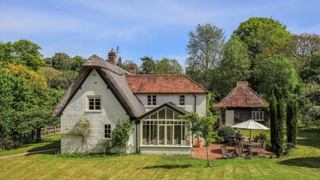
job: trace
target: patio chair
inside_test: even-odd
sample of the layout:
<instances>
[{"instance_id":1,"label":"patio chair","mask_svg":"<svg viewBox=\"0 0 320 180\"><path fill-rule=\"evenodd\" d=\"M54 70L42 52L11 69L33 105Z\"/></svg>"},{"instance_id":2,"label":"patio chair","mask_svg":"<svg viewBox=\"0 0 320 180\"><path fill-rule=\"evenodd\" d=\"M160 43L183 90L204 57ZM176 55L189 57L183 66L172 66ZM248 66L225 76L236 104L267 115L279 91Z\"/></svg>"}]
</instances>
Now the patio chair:
<instances>
[{"instance_id":1,"label":"patio chair","mask_svg":"<svg viewBox=\"0 0 320 180\"><path fill-rule=\"evenodd\" d=\"M246 157L246 154L243 154L241 150L241 147L239 146L235 146L235 150L237 157Z\"/></svg>"},{"instance_id":2,"label":"patio chair","mask_svg":"<svg viewBox=\"0 0 320 180\"><path fill-rule=\"evenodd\" d=\"M239 143L241 148L242 154L246 154L244 153L247 152L249 153L249 149L245 149L244 146L243 142L240 141Z\"/></svg>"},{"instance_id":3,"label":"patio chair","mask_svg":"<svg viewBox=\"0 0 320 180\"><path fill-rule=\"evenodd\" d=\"M228 153L228 151L227 146L221 146L222 155L224 155L220 158L225 159L230 159L236 157L234 153L235 152Z\"/></svg>"},{"instance_id":4,"label":"patio chair","mask_svg":"<svg viewBox=\"0 0 320 180\"><path fill-rule=\"evenodd\" d=\"M258 143L263 143L261 142L264 141L259 138L257 142Z\"/></svg>"},{"instance_id":5,"label":"patio chair","mask_svg":"<svg viewBox=\"0 0 320 180\"><path fill-rule=\"evenodd\" d=\"M244 137L243 141L249 142L250 140L250 138L248 137Z\"/></svg>"},{"instance_id":6,"label":"patio chair","mask_svg":"<svg viewBox=\"0 0 320 180\"><path fill-rule=\"evenodd\" d=\"M252 144L252 145L250 149L250 154L253 158L254 153L256 153L258 157L259 155L260 157L261 149L261 144L256 143Z\"/></svg>"},{"instance_id":7,"label":"patio chair","mask_svg":"<svg viewBox=\"0 0 320 180\"><path fill-rule=\"evenodd\" d=\"M261 153L265 153L266 149L266 141L263 141L262 144L262 146L260 150L261 150Z\"/></svg>"}]
</instances>

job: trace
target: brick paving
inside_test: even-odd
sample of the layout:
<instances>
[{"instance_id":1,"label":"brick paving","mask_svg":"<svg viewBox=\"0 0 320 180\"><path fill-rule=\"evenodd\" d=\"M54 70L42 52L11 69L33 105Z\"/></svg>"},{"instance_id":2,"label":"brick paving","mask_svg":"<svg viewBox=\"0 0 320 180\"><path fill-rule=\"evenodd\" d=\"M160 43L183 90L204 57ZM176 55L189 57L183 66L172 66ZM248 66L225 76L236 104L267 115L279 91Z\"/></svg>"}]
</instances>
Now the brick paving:
<instances>
[{"instance_id":1,"label":"brick paving","mask_svg":"<svg viewBox=\"0 0 320 180\"><path fill-rule=\"evenodd\" d=\"M221 144L213 143L208 147L209 153L209 159L218 159L222 157L221 146L225 144ZM193 147L192 150L192 156L196 158L205 159L207 158L206 149L205 145L204 147L200 148ZM265 151L266 152L261 155L264 156L274 156L273 152ZM235 150L233 146L227 146L228 152L236 151ZM253 157L257 157L256 155Z\"/></svg>"}]
</instances>

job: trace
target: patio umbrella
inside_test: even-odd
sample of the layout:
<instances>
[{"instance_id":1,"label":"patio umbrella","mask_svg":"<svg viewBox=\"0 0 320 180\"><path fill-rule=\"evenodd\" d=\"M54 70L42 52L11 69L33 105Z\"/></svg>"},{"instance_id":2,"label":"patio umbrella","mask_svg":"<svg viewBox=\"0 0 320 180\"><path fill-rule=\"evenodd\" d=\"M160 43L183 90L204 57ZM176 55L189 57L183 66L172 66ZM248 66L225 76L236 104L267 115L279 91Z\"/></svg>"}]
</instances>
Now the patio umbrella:
<instances>
[{"instance_id":1,"label":"patio umbrella","mask_svg":"<svg viewBox=\"0 0 320 180\"><path fill-rule=\"evenodd\" d=\"M245 129L249 129L250 131L250 142L251 140L251 130L267 130L271 129L251 119L249 120L248 120L244 122L231 126L233 128Z\"/></svg>"}]
</instances>

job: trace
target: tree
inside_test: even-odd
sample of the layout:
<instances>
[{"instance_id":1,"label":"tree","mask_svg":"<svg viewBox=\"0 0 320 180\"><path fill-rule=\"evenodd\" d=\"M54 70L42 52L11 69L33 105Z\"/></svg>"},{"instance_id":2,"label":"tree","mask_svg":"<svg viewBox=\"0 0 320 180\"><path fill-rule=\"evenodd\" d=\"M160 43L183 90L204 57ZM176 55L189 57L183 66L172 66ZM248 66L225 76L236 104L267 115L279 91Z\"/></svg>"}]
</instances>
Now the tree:
<instances>
[{"instance_id":1,"label":"tree","mask_svg":"<svg viewBox=\"0 0 320 180\"><path fill-rule=\"evenodd\" d=\"M187 126L188 130L191 131L196 134L200 133L205 140L206 145L207 159L207 166L211 168L210 163L208 152L208 146L210 146L212 142L213 139L220 139L220 138L217 134L213 132L213 126L214 124L217 120L218 116L213 116L199 117L197 113L191 112L190 114L182 115L179 116L179 118L184 119L190 122L190 125Z\"/></svg>"},{"instance_id":2,"label":"tree","mask_svg":"<svg viewBox=\"0 0 320 180\"><path fill-rule=\"evenodd\" d=\"M319 53L320 51L320 36L319 34L311 33L303 33L299 34L294 34L292 35L290 40L291 42L290 47L291 45L292 54L297 60L299 69L302 69L306 67L310 67L310 62L315 53Z\"/></svg>"},{"instance_id":3,"label":"tree","mask_svg":"<svg viewBox=\"0 0 320 180\"><path fill-rule=\"evenodd\" d=\"M47 83L49 87L57 89L61 88L66 90L69 86L70 82L69 81L66 77L63 76L63 72L54 68L50 67L44 67L39 70L39 74L40 74L44 77L45 77Z\"/></svg>"},{"instance_id":4,"label":"tree","mask_svg":"<svg viewBox=\"0 0 320 180\"><path fill-rule=\"evenodd\" d=\"M76 72L80 73L82 69L82 64L87 60L83 58L82 57L77 55L78 56L73 57L74 63L74 69L72 69L76 71Z\"/></svg>"},{"instance_id":5,"label":"tree","mask_svg":"<svg viewBox=\"0 0 320 180\"><path fill-rule=\"evenodd\" d=\"M283 151L283 125L285 114L285 102L283 98L282 98L278 101L275 95L272 93L270 104L270 115L271 141L272 147L275 152L275 153L278 158L282 155Z\"/></svg>"},{"instance_id":6,"label":"tree","mask_svg":"<svg viewBox=\"0 0 320 180\"><path fill-rule=\"evenodd\" d=\"M250 59L253 60L257 54L262 53L263 49L272 46L276 46L282 44L280 43L289 38L290 38L290 32L286 30L286 26L282 24L279 20L275 20L271 18L256 17L252 17L246 21L241 23L237 29L233 32L232 36L237 36L248 46L248 50L250 53Z\"/></svg>"},{"instance_id":7,"label":"tree","mask_svg":"<svg viewBox=\"0 0 320 180\"><path fill-rule=\"evenodd\" d=\"M128 115L127 120L121 120L123 121L118 120L118 122L116 126L116 128L111 134L112 145L113 147L117 147L124 148L126 154L127 150L128 145L127 144L130 138L130 136L133 132L134 128L133 127L134 122L130 120L130 118Z\"/></svg>"},{"instance_id":8,"label":"tree","mask_svg":"<svg viewBox=\"0 0 320 180\"><path fill-rule=\"evenodd\" d=\"M8 63L17 63L17 59L13 54L14 51L15 53L15 50L11 42L5 43L0 42L0 67L1 67Z\"/></svg>"},{"instance_id":9,"label":"tree","mask_svg":"<svg viewBox=\"0 0 320 180\"><path fill-rule=\"evenodd\" d=\"M212 89L213 80L212 77L214 76L213 71L221 59L221 51L223 47L225 39L224 32L225 34L225 30L216 26L206 23L207 24L198 25L195 32L190 32L189 35L190 40L187 46L186 50L189 56L186 61L187 66L186 73L192 79L199 83L207 89Z\"/></svg>"},{"instance_id":10,"label":"tree","mask_svg":"<svg viewBox=\"0 0 320 180\"><path fill-rule=\"evenodd\" d=\"M291 143L295 146L297 142L297 130L298 132L297 126L298 112L299 112L297 100L292 98L291 97L288 101L287 106L286 118L287 130L287 139L288 143Z\"/></svg>"},{"instance_id":11,"label":"tree","mask_svg":"<svg viewBox=\"0 0 320 180\"><path fill-rule=\"evenodd\" d=\"M320 53L315 53L311 58L310 62L308 62L309 65L300 70L299 75L300 73L300 78L306 83L315 83L320 84Z\"/></svg>"},{"instance_id":12,"label":"tree","mask_svg":"<svg viewBox=\"0 0 320 180\"><path fill-rule=\"evenodd\" d=\"M46 60L47 67L52 67L58 70L65 71L74 69L76 62L75 62L76 60L70 57L68 54L59 52L60 53L55 53L55 54L52 58L48 59L46 59L47 61Z\"/></svg>"},{"instance_id":13,"label":"tree","mask_svg":"<svg viewBox=\"0 0 320 180\"><path fill-rule=\"evenodd\" d=\"M296 71L293 67L292 63L288 59L282 55L275 55L273 57L259 61L256 65L254 69L254 77L256 82L258 82L257 87L259 93L267 99L270 97L272 92L274 92L275 96L278 98L282 97L287 98L290 96L299 95L302 91L302 85L300 84L300 80L297 75Z\"/></svg>"},{"instance_id":14,"label":"tree","mask_svg":"<svg viewBox=\"0 0 320 180\"><path fill-rule=\"evenodd\" d=\"M38 51L42 48L36 44L31 42L27 40L20 40L18 41L13 43L13 46L15 50L15 53L19 62L20 63L29 68L32 70L37 71L39 68L44 66L45 64L43 60L40 58L42 58L42 54Z\"/></svg>"},{"instance_id":15,"label":"tree","mask_svg":"<svg viewBox=\"0 0 320 180\"><path fill-rule=\"evenodd\" d=\"M183 71L181 66L178 62L177 60L173 59L164 58L158 62L155 67L155 70L156 74L182 74Z\"/></svg>"},{"instance_id":16,"label":"tree","mask_svg":"<svg viewBox=\"0 0 320 180\"><path fill-rule=\"evenodd\" d=\"M237 81L246 81L250 76L250 65L251 65L248 52L247 47L242 41L240 41L239 37L233 37L224 45L222 53L223 55L222 61L220 63L215 74L215 87L219 93L221 97L225 97L234 87Z\"/></svg>"},{"instance_id":17,"label":"tree","mask_svg":"<svg viewBox=\"0 0 320 180\"><path fill-rule=\"evenodd\" d=\"M141 70L141 73L144 74L154 74L155 72L155 67L156 65L152 57L143 56L145 57L141 58L140 58L143 62L141 66L140 65Z\"/></svg>"}]
</instances>

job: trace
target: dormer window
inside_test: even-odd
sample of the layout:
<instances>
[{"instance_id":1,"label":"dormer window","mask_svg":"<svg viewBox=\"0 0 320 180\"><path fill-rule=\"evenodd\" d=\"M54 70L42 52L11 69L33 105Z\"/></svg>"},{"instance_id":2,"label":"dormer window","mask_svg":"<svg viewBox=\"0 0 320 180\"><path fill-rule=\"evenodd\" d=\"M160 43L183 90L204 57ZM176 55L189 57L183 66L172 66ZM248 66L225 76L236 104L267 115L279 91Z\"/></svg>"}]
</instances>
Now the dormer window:
<instances>
[{"instance_id":1,"label":"dormer window","mask_svg":"<svg viewBox=\"0 0 320 180\"><path fill-rule=\"evenodd\" d=\"M185 95L180 95L179 98L179 105L185 105Z\"/></svg>"},{"instance_id":2,"label":"dormer window","mask_svg":"<svg viewBox=\"0 0 320 180\"><path fill-rule=\"evenodd\" d=\"M148 99L147 102L148 100L147 104L150 105L156 105L156 95L148 95Z\"/></svg>"}]
</instances>

